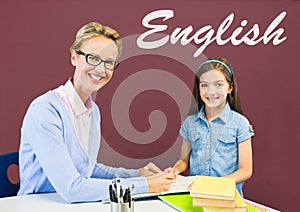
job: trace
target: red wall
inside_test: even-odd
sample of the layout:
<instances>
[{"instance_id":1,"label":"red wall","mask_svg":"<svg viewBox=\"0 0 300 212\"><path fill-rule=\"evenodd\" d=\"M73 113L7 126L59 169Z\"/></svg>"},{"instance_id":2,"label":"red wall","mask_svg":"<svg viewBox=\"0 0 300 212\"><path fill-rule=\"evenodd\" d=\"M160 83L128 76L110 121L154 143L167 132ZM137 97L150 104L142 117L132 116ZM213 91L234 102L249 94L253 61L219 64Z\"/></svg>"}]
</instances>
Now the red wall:
<instances>
[{"instance_id":1,"label":"red wall","mask_svg":"<svg viewBox=\"0 0 300 212\"><path fill-rule=\"evenodd\" d=\"M162 168L172 165L179 157L180 140L178 136L178 130L187 110L190 98L183 90L192 87L192 72L189 68L200 64L201 58L193 58L193 52L189 48L198 48L197 44L185 46L166 46L152 51L139 49L135 44L136 38L132 35L144 33L147 29L140 24L144 16L152 11L162 9L172 9L175 13L174 17L165 22L169 28L164 32L170 34L174 28L192 25L195 31L210 23L215 30L232 11L235 16L231 31L237 27L243 19L249 20L245 30L249 30L254 23L258 23L262 33L280 12L286 11L287 15L279 26L283 28L287 40L277 46L260 43L254 46L228 44L220 46L214 42L204 51L205 57L218 56L226 57L233 65L237 79L244 112L252 124L256 134L253 139L254 171L252 178L246 183L245 194L246 198L286 211L297 211L297 202L300 198L296 188L300 174L296 164L298 151L300 147L298 130L300 126L298 121L300 101L298 81L300 76L298 68L300 27L299 17L300 1L277 0L271 1L221 1L217 0L207 1L178 0L170 1L152 1L134 0L126 1L66 0L42 1L34 0L28 1L14 0L1 3L0 11L1 43L0 59L2 79L1 83L0 154L18 150L22 120L28 106L35 97L65 82L73 73L68 50L79 27L86 23L94 20L117 29L124 39L124 52L121 65L110 83L97 94L97 102L102 112L102 123L103 141L98 160L111 165L130 167L139 167L152 160ZM134 129L142 133L132 140L117 130L123 130L127 133ZM160 130L164 130L148 141L144 137L148 130ZM162 111L152 116L153 126L148 119L153 110ZM121 123L119 127L114 126L114 121ZM128 111L123 113L128 105ZM154 23L161 23L160 19Z\"/></svg>"}]
</instances>

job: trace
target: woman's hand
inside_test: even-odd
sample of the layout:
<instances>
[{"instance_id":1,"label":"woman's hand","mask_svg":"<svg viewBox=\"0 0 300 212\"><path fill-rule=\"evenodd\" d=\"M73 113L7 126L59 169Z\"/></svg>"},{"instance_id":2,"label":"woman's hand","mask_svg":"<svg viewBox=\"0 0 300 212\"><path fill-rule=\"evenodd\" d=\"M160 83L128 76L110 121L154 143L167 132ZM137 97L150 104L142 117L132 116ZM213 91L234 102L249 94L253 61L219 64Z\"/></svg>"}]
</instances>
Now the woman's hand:
<instances>
[{"instance_id":1,"label":"woman's hand","mask_svg":"<svg viewBox=\"0 0 300 212\"><path fill-rule=\"evenodd\" d=\"M151 162L149 163L144 167L139 169L139 176L147 176L145 177L149 176L162 172L160 168L155 165L155 164Z\"/></svg>"},{"instance_id":2,"label":"woman's hand","mask_svg":"<svg viewBox=\"0 0 300 212\"><path fill-rule=\"evenodd\" d=\"M172 183L176 181L173 180L175 179L173 174L171 171L170 173L160 172L160 173L147 177L148 185L149 189L148 190L149 193L160 193L169 190Z\"/></svg>"}]
</instances>

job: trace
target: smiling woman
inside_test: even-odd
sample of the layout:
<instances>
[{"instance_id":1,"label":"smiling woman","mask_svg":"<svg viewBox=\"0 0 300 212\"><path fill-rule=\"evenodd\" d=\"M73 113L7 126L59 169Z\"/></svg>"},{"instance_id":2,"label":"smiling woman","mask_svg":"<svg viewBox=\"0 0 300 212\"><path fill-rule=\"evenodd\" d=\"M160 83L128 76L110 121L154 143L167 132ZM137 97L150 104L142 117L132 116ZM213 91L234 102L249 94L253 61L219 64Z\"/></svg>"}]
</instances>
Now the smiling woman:
<instances>
[{"instance_id":1,"label":"smiling woman","mask_svg":"<svg viewBox=\"0 0 300 212\"><path fill-rule=\"evenodd\" d=\"M95 37L88 40L84 41L80 48L82 50L72 51L71 56L71 62L75 67L75 71L73 79L74 86L83 102L86 102L89 97L92 93L97 91L109 82L113 74L113 70L117 67L113 64L117 64L118 52L117 46L114 41L108 38L103 36Z\"/></svg>"},{"instance_id":2,"label":"smiling woman","mask_svg":"<svg viewBox=\"0 0 300 212\"><path fill-rule=\"evenodd\" d=\"M69 202L76 202L97 201L109 198L108 188L112 178L120 177L121 186L128 187L134 185L134 193L161 192L169 188L171 183L172 174L163 174L155 175L144 168L136 169L114 168L96 162L100 145L101 132L100 127L100 111L91 95L108 83L112 79L113 71L117 68L122 46L118 33L112 29L95 22L91 22L80 29L76 35L76 39L70 49L72 64L75 68L74 75L63 85L40 96L33 101L26 112L22 127L20 150L20 189L17 195L22 195L34 193L56 192Z\"/></svg>"}]
</instances>

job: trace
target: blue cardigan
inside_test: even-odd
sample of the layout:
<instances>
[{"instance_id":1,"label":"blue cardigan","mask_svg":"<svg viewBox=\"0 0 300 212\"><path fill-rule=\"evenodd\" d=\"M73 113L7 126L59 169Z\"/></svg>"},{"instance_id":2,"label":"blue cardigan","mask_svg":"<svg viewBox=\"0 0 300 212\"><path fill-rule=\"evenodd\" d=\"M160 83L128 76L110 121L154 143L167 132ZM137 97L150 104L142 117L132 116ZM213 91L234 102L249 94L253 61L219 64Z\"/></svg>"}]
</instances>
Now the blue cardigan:
<instances>
[{"instance_id":1,"label":"blue cardigan","mask_svg":"<svg viewBox=\"0 0 300 212\"><path fill-rule=\"evenodd\" d=\"M111 183L113 178L120 177L122 186L127 187L134 184L134 193L146 193L148 190L148 185L145 177L138 177L138 170L134 169L114 168L92 161L82 148L77 138L74 126L68 112L55 92L56 91L48 91L48 92L34 100L29 107L24 119L21 131L21 141L19 153L20 179L20 189L17 195L23 195L35 193L57 192L68 202L76 202L97 201L109 198L108 188ZM94 142L94 146L99 146L91 150L90 155L97 155L100 147L100 112L95 102L93 108L91 127L89 135L89 142Z\"/></svg>"}]
</instances>

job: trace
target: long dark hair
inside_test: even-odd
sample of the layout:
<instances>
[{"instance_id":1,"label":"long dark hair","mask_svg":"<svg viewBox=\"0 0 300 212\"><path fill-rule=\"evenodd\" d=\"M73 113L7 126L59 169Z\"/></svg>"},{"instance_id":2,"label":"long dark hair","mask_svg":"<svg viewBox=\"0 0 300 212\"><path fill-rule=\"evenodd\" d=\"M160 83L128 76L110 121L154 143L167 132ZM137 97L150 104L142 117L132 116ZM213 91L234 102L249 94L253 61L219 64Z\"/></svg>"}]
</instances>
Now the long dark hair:
<instances>
[{"instance_id":1,"label":"long dark hair","mask_svg":"<svg viewBox=\"0 0 300 212\"><path fill-rule=\"evenodd\" d=\"M197 71L196 70L194 81L193 96L190 109L189 111L189 115L193 114L198 112L204 104L204 103L201 98L199 92L199 84L201 75L207 72L212 70L216 70L220 71L224 74L225 78L229 85L231 85L233 89L231 93L227 95L227 101L228 101L231 108L233 110L243 115L242 108L240 101L239 95L238 94L237 85L231 64L224 58L211 58L207 60L214 60L210 62L206 61L200 65ZM228 68L222 64L223 63L225 63L228 67ZM230 70L227 69L229 68Z\"/></svg>"}]
</instances>

